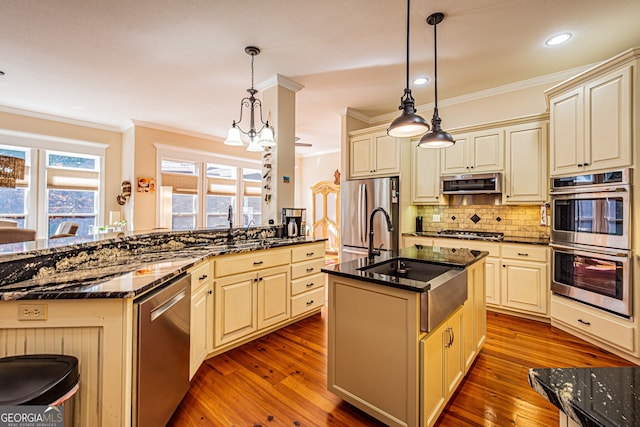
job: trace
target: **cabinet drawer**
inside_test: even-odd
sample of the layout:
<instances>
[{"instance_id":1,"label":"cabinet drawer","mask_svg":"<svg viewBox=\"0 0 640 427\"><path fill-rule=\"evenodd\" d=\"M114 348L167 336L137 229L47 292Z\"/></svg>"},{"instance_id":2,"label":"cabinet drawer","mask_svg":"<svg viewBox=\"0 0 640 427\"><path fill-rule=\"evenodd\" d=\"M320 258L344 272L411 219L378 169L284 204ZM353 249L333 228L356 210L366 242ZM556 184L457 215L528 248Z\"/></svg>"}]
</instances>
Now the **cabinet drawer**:
<instances>
[{"instance_id":1,"label":"cabinet drawer","mask_svg":"<svg viewBox=\"0 0 640 427\"><path fill-rule=\"evenodd\" d=\"M610 344L625 350L634 352L634 328L631 323L609 317L606 313L599 314L596 310L586 306L578 308L576 303L569 301L565 302L558 297L553 296L551 303L551 315L552 319L559 321Z\"/></svg>"},{"instance_id":2,"label":"cabinet drawer","mask_svg":"<svg viewBox=\"0 0 640 427\"><path fill-rule=\"evenodd\" d=\"M324 246L325 246L324 242L320 242L315 244L298 246L291 249L291 262L294 263L312 259L324 257L324 253L325 251Z\"/></svg>"},{"instance_id":3,"label":"cabinet drawer","mask_svg":"<svg viewBox=\"0 0 640 427\"><path fill-rule=\"evenodd\" d=\"M260 269L289 264L290 262L290 253L288 249L282 249L258 251L240 255L231 255L227 257L220 257L215 260L215 266L214 271L215 277L222 277L235 274L255 271Z\"/></svg>"},{"instance_id":4,"label":"cabinet drawer","mask_svg":"<svg viewBox=\"0 0 640 427\"><path fill-rule=\"evenodd\" d=\"M324 287L304 293L291 298L291 309L292 317L295 317L306 312L322 307L325 302L325 288Z\"/></svg>"},{"instance_id":5,"label":"cabinet drawer","mask_svg":"<svg viewBox=\"0 0 640 427\"><path fill-rule=\"evenodd\" d=\"M309 276L296 279L291 281L291 296L295 295L314 289L324 286L326 278L325 274L320 273Z\"/></svg>"},{"instance_id":6,"label":"cabinet drawer","mask_svg":"<svg viewBox=\"0 0 640 427\"><path fill-rule=\"evenodd\" d=\"M319 273L324 265L324 257L319 259L303 262L298 263L291 266L291 278L295 279L312 274Z\"/></svg>"},{"instance_id":7,"label":"cabinet drawer","mask_svg":"<svg viewBox=\"0 0 640 427\"><path fill-rule=\"evenodd\" d=\"M502 244L502 257L507 258L532 261L547 262L548 247L544 246L528 245L520 245Z\"/></svg>"},{"instance_id":8,"label":"cabinet drawer","mask_svg":"<svg viewBox=\"0 0 640 427\"><path fill-rule=\"evenodd\" d=\"M192 294L196 292L200 287L208 283L212 278L211 269L211 265L209 261L207 261L201 264L200 264L190 271L191 277L191 290Z\"/></svg>"}]
</instances>

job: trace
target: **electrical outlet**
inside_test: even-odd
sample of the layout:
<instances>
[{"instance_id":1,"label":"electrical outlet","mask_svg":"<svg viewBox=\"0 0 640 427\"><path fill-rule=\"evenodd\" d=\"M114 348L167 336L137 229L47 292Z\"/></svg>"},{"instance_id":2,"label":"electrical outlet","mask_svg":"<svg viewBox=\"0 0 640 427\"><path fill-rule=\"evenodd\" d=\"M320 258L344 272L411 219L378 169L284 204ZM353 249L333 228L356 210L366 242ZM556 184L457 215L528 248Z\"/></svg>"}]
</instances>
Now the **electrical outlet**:
<instances>
[{"instance_id":1,"label":"electrical outlet","mask_svg":"<svg viewBox=\"0 0 640 427\"><path fill-rule=\"evenodd\" d=\"M18 320L47 320L47 304L18 304Z\"/></svg>"},{"instance_id":2,"label":"electrical outlet","mask_svg":"<svg viewBox=\"0 0 640 427\"><path fill-rule=\"evenodd\" d=\"M440 222L440 215L438 214L433 214L432 217L432 222Z\"/></svg>"}]
</instances>

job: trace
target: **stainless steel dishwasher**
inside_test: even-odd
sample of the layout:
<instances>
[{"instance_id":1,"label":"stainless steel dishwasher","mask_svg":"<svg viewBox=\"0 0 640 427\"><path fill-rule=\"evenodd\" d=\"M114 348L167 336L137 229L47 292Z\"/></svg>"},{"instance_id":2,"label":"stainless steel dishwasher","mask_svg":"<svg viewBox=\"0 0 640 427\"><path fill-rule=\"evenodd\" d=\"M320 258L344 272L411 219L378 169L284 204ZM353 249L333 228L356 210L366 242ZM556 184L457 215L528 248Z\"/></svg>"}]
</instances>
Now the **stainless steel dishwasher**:
<instances>
[{"instance_id":1,"label":"stainless steel dishwasher","mask_svg":"<svg viewBox=\"0 0 640 427\"><path fill-rule=\"evenodd\" d=\"M136 321L134 332L134 357L133 400L134 404L132 409L133 425L138 427L153 426L165 426L189 388L190 322L190 274L170 280L167 284L134 302L134 314Z\"/></svg>"}]
</instances>

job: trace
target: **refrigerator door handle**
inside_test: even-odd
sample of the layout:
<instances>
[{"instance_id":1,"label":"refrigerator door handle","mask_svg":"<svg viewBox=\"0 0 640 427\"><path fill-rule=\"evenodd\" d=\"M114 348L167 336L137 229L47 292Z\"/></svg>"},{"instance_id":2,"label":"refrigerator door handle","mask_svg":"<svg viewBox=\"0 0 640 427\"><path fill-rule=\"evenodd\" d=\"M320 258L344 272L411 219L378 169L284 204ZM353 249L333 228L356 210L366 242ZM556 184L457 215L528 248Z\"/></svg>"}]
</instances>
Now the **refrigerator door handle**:
<instances>
[{"instance_id":1,"label":"refrigerator door handle","mask_svg":"<svg viewBox=\"0 0 640 427\"><path fill-rule=\"evenodd\" d=\"M362 240L362 233L360 217L361 219L362 197L362 184L358 184L358 189L357 210L357 222L356 227L357 225L358 238L361 244Z\"/></svg>"},{"instance_id":2,"label":"refrigerator door handle","mask_svg":"<svg viewBox=\"0 0 640 427\"><path fill-rule=\"evenodd\" d=\"M361 219L362 223L363 235L363 240L362 238L363 245L367 240L368 227L367 224L367 214L368 200L367 187L364 183L363 186L363 196L362 215Z\"/></svg>"}]
</instances>

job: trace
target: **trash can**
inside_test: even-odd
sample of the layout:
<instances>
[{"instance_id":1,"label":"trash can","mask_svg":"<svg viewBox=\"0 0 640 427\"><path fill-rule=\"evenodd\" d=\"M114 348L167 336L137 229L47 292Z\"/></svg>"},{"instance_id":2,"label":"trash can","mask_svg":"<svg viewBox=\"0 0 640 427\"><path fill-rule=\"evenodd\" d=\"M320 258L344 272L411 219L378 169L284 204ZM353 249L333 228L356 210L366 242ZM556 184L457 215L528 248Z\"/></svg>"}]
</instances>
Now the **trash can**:
<instances>
[{"instance_id":1,"label":"trash can","mask_svg":"<svg viewBox=\"0 0 640 427\"><path fill-rule=\"evenodd\" d=\"M64 426L74 426L74 407L75 395L79 387L79 380L78 359L73 356L48 354L33 354L0 358L0 406L62 406L64 415Z\"/></svg>"}]
</instances>

